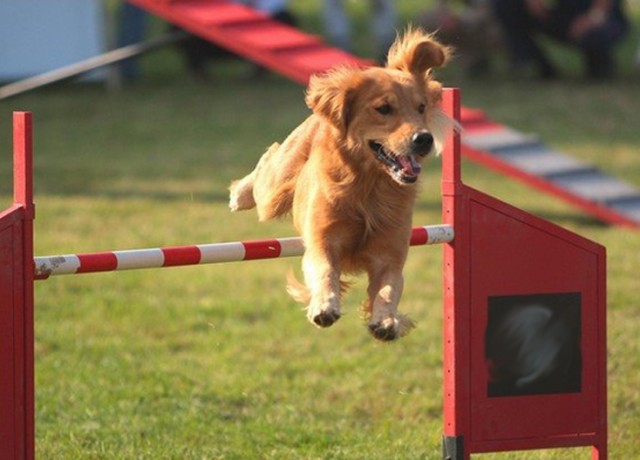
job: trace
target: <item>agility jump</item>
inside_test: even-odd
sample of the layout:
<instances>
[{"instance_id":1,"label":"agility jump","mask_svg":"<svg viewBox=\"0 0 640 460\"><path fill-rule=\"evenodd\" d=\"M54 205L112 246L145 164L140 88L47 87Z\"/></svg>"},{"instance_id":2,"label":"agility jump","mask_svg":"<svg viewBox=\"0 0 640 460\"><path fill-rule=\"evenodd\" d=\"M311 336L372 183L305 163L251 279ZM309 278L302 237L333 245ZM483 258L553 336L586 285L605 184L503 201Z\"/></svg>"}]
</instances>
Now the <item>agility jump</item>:
<instances>
[{"instance_id":1,"label":"agility jump","mask_svg":"<svg viewBox=\"0 0 640 460\"><path fill-rule=\"evenodd\" d=\"M443 321L443 460L469 460L472 453L585 446L592 446L592 459L607 459L606 345L606 256L604 247L463 184L460 173L460 140L458 134L450 133L443 156L442 177L442 225L414 228L411 244L443 244ZM278 238L262 241L229 243L33 258L32 120L31 113L14 113L14 204L0 215L0 376L0 451L7 460L32 460L35 455L34 320L34 279L43 279L56 274L184 265L300 255L303 249L298 238ZM443 96L443 110L457 120L460 114L459 91L447 88ZM521 353L503 353L516 346ZM525 342L539 347L524 346Z\"/></svg>"},{"instance_id":2,"label":"agility jump","mask_svg":"<svg viewBox=\"0 0 640 460\"><path fill-rule=\"evenodd\" d=\"M208 264L301 256L304 251L301 237L288 237L265 240L244 241L170 247L127 250L39 257L34 258L36 279L44 279L54 275L89 273L138 269ZM450 242L455 238L453 228L447 225L431 225L413 228L410 243L411 246L440 244Z\"/></svg>"}]
</instances>

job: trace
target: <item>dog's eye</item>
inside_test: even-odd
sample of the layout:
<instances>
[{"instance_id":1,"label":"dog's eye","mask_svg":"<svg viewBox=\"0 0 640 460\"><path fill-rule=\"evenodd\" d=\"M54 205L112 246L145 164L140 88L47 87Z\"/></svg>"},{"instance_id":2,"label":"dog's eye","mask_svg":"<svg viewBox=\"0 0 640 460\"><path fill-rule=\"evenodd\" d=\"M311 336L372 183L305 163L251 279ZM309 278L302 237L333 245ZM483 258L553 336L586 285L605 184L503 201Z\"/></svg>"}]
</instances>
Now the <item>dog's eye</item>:
<instances>
[{"instance_id":1,"label":"dog's eye","mask_svg":"<svg viewBox=\"0 0 640 460\"><path fill-rule=\"evenodd\" d=\"M418 112L421 114L424 114L426 107L426 105L424 104L420 104L418 108Z\"/></svg>"},{"instance_id":2,"label":"dog's eye","mask_svg":"<svg viewBox=\"0 0 640 460\"><path fill-rule=\"evenodd\" d=\"M374 108L376 111L383 115L387 115L391 114L393 110L390 104L386 103Z\"/></svg>"}]
</instances>

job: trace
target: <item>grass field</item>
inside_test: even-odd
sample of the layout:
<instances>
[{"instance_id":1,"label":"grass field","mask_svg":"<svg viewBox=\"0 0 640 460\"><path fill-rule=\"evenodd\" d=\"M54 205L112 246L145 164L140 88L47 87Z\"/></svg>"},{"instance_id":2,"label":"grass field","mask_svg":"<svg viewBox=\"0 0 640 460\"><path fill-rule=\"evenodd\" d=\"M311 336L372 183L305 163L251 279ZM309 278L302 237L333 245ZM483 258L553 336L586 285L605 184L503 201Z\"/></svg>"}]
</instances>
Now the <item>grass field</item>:
<instances>
[{"instance_id":1,"label":"grass field","mask_svg":"<svg viewBox=\"0 0 640 460\"><path fill-rule=\"evenodd\" d=\"M357 313L365 283L357 282L345 300L345 317L329 330L317 330L307 323L303 310L284 293L285 272L300 262L294 259L200 267L62 277L36 283L37 456L49 459L440 459L441 411L441 248L413 248L405 270L406 286L401 309L417 320L418 328L399 342L383 346L370 337ZM228 182L251 169L264 147L286 135L307 114L301 87L273 75L259 82L247 78L244 63L225 63L216 68L214 81L206 86L186 79L175 51L168 49L144 58L145 79L115 94L93 85L59 85L0 103L0 199L10 203L10 111L22 109L35 112L36 246L37 255L211 242L292 235L289 221L258 224L254 212L230 215L226 203ZM640 186L640 86L629 64L618 82L592 85L577 79L575 56L565 50L555 50L574 74L554 83L512 81L502 70L482 81L463 79L455 69L440 74L446 84L462 87L464 105L485 109L492 118L523 131L538 133L547 144L585 160ZM468 183L602 243L608 250L609 389L610 459L640 459L639 301L637 292L640 232L602 225L565 204L469 163L463 171ZM439 160L430 160L414 219L417 224L440 223ZM588 449L482 455L486 459L589 459ZM318 2L292 1L306 28L318 31ZM630 61L638 31L620 52L625 62ZM423 3L417 1L403 3L404 18Z\"/></svg>"}]
</instances>

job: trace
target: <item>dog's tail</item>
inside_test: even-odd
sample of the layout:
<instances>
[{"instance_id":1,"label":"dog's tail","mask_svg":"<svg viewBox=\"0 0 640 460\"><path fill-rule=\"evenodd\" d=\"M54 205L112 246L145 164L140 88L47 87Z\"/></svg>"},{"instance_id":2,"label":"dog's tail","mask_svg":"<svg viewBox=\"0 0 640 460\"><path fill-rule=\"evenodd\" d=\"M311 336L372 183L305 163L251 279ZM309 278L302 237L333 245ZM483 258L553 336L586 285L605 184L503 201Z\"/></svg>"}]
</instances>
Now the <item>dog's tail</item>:
<instances>
[{"instance_id":1,"label":"dog's tail","mask_svg":"<svg viewBox=\"0 0 640 460\"><path fill-rule=\"evenodd\" d=\"M264 221L289 214L293 205L293 199L295 187L295 182L290 181L281 185L265 200L259 200L258 207L258 216L260 221Z\"/></svg>"},{"instance_id":2,"label":"dog's tail","mask_svg":"<svg viewBox=\"0 0 640 460\"><path fill-rule=\"evenodd\" d=\"M296 301L305 304L309 303L311 297L311 293L308 287L296 278L292 270L287 271L287 284L286 289L290 296ZM344 295L351 285L351 283L340 279L340 296Z\"/></svg>"}]
</instances>

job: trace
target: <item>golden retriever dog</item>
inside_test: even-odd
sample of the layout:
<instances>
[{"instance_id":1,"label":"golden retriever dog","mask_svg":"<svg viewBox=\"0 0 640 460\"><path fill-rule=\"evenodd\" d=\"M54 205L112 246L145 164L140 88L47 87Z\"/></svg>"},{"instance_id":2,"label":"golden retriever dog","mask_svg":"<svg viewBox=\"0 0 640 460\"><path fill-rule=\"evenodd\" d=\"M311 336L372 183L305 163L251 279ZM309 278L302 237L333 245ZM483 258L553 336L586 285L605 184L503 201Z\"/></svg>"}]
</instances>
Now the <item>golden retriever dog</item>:
<instances>
[{"instance_id":1,"label":"golden retriever dog","mask_svg":"<svg viewBox=\"0 0 640 460\"><path fill-rule=\"evenodd\" d=\"M280 144L275 142L263 155L254 170L245 177L232 183L230 189L230 209L236 211L256 207L260 222L291 213L295 227L302 237L305 249L302 263L305 285L289 276L287 289L294 299L307 304L307 318L318 327L328 327L341 317L341 295L346 285L340 275L367 272L369 283L364 309L370 331L377 339L388 341L405 335L413 326L413 321L396 312L403 288L403 268L407 256L412 225L412 213L422 161L429 154L440 151L443 129L451 123L439 108L441 85L432 79L431 69L446 63L449 51L431 36L410 28L390 49L386 66L363 69L344 67L311 78L305 100L313 113Z\"/></svg>"}]
</instances>

